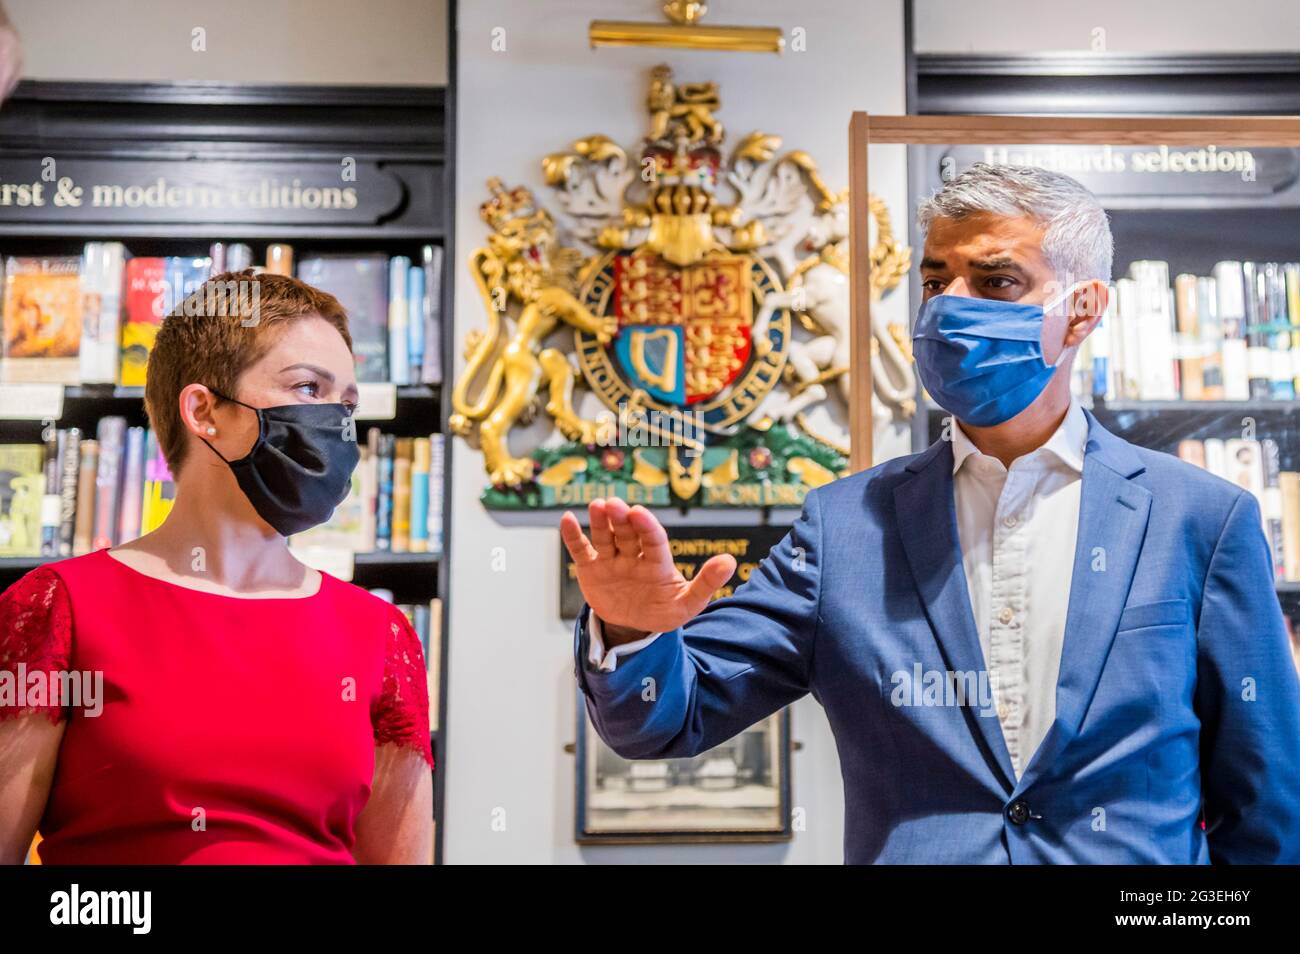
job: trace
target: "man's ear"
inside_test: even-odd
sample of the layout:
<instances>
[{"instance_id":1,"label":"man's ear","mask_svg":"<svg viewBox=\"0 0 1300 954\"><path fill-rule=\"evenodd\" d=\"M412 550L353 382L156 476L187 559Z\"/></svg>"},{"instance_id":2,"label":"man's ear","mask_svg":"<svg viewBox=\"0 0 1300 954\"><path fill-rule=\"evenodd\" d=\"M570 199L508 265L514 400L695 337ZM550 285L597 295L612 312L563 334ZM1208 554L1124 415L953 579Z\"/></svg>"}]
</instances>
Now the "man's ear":
<instances>
[{"instance_id":1,"label":"man's ear","mask_svg":"<svg viewBox=\"0 0 1300 954\"><path fill-rule=\"evenodd\" d=\"M1063 344L1065 348L1076 347L1084 341L1102 319L1108 305L1110 292L1107 283L1098 279L1094 279L1080 284L1071 295L1068 327Z\"/></svg>"}]
</instances>

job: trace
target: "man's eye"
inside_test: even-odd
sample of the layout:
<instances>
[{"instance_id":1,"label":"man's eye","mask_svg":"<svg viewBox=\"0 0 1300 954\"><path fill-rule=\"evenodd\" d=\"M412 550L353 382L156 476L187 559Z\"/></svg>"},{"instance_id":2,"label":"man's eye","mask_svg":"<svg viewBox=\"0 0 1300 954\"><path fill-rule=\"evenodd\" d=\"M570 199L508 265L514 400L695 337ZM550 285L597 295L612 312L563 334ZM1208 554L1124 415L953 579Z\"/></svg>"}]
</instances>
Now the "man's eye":
<instances>
[{"instance_id":1,"label":"man's eye","mask_svg":"<svg viewBox=\"0 0 1300 954\"><path fill-rule=\"evenodd\" d=\"M989 286L998 289L1003 289L1011 287L1014 283L1013 279L1003 276L993 276L985 281Z\"/></svg>"},{"instance_id":2,"label":"man's eye","mask_svg":"<svg viewBox=\"0 0 1300 954\"><path fill-rule=\"evenodd\" d=\"M921 286L924 290L931 291L938 291L945 287L943 282L938 279L932 278L924 281Z\"/></svg>"}]
</instances>

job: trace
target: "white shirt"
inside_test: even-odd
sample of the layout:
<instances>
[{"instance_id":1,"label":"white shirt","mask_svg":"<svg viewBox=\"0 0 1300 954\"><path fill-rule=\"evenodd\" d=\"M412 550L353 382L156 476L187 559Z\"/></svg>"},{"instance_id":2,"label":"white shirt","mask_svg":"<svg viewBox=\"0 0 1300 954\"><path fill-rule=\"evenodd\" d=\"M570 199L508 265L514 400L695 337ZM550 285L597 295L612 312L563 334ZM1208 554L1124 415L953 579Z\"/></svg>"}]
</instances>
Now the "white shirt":
<instances>
[{"instance_id":1,"label":"white shirt","mask_svg":"<svg viewBox=\"0 0 1300 954\"><path fill-rule=\"evenodd\" d=\"M1055 701L1074 561L1081 498L1083 458L1088 426L1082 408L1073 400L1060 426L1040 448L1013 461L1008 471L998 459L982 454L953 421L954 496L959 538L970 600L1003 734L1018 778L1043 740L1055 717Z\"/></svg>"},{"instance_id":2,"label":"white shirt","mask_svg":"<svg viewBox=\"0 0 1300 954\"><path fill-rule=\"evenodd\" d=\"M1018 778L1052 725L1074 559L1081 497L1081 480L1088 425L1081 407L1073 400L1060 426L1040 448L1013 461L1009 471L998 459L982 454L953 420L954 497L960 546L968 590L999 720ZM618 658L648 646L660 633L604 651L599 618L588 614L589 662L603 671L614 672Z\"/></svg>"}]
</instances>

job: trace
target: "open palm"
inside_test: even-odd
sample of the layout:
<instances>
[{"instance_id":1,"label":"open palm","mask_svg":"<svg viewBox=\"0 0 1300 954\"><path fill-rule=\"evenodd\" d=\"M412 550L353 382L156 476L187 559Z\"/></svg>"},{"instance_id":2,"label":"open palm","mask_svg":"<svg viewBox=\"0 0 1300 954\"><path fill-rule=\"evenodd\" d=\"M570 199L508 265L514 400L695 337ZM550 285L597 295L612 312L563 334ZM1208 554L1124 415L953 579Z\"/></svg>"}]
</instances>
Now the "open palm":
<instances>
[{"instance_id":1,"label":"open palm","mask_svg":"<svg viewBox=\"0 0 1300 954\"><path fill-rule=\"evenodd\" d=\"M666 531L650 511L613 497L591 501L589 508L590 540L571 511L563 514L560 534L576 565L578 582L586 601L613 638L612 626L635 632L624 633L621 642L640 634L673 630L697 615L734 572L737 564L731 555L716 555L700 567L693 580L687 581L675 566Z\"/></svg>"}]
</instances>

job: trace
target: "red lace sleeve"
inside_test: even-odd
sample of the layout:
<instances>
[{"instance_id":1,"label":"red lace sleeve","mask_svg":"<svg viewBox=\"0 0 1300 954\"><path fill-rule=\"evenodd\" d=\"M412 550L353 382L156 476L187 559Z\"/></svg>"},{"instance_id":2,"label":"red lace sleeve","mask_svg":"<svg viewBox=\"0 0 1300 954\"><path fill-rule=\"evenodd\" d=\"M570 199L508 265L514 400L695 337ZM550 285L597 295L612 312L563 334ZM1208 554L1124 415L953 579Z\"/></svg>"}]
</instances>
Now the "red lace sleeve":
<instances>
[{"instance_id":1,"label":"red lace sleeve","mask_svg":"<svg viewBox=\"0 0 1300 954\"><path fill-rule=\"evenodd\" d=\"M29 572L0 595L0 720L31 712L43 712L51 722L58 723L65 715L64 704L52 696L51 689L61 684L59 674L70 669L72 630L71 606L61 577L46 566Z\"/></svg>"},{"instance_id":2,"label":"red lace sleeve","mask_svg":"<svg viewBox=\"0 0 1300 954\"><path fill-rule=\"evenodd\" d=\"M376 744L392 743L415 750L433 767L430 739L429 703L426 666L419 637L402 611L393 606L386 642L386 658L381 696L373 718Z\"/></svg>"}]
</instances>

